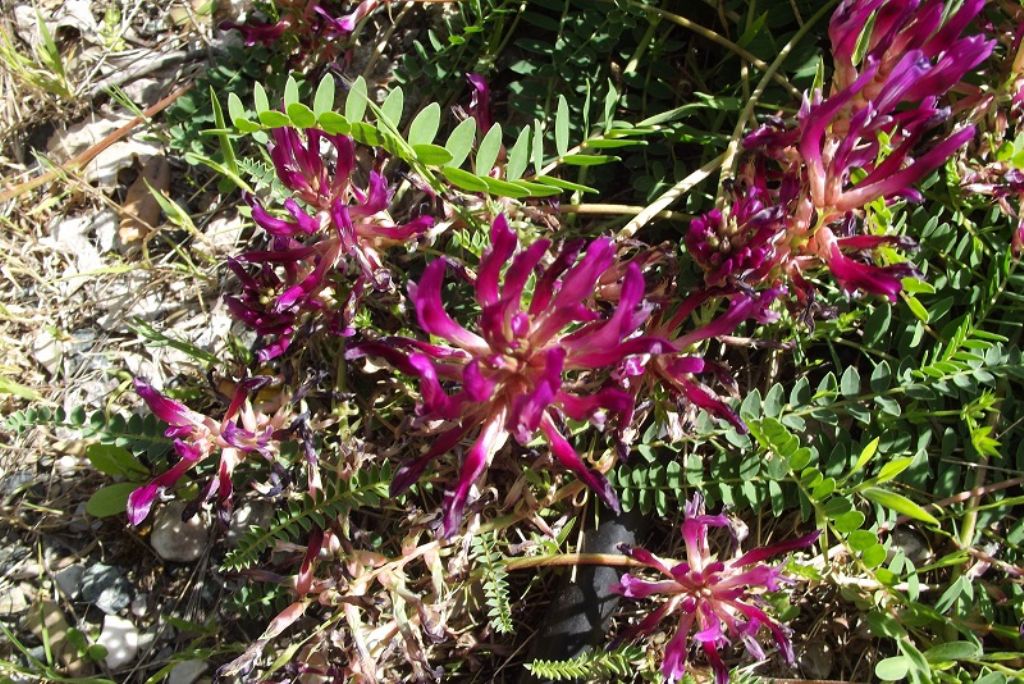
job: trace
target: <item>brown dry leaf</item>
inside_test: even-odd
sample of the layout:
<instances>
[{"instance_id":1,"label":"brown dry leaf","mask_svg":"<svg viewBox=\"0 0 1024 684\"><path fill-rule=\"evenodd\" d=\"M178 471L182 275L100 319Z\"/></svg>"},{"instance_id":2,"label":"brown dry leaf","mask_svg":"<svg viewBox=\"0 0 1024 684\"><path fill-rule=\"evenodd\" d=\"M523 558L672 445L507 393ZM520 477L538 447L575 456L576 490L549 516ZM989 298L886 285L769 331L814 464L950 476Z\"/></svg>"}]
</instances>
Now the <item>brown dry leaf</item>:
<instances>
[{"instance_id":1,"label":"brown dry leaf","mask_svg":"<svg viewBox=\"0 0 1024 684\"><path fill-rule=\"evenodd\" d=\"M122 243L126 245L148 237L159 220L161 209L149 188L162 193L170 188L170 167L164 155L154 155L146 163L141 174L129 188L127 192L118 233Z\"/></svg>"}]
</instances>

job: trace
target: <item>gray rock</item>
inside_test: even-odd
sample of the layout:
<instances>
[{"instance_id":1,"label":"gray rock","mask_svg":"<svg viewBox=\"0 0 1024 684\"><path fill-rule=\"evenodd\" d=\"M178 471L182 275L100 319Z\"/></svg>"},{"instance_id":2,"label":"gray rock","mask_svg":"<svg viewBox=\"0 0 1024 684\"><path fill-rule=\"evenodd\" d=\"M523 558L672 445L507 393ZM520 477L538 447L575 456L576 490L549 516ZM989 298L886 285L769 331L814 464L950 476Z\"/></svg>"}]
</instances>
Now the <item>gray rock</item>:
<instances>
[{"instance_id":1,"label":"gray rock","mask_svg":"<svg viewBox=\"0 0 1024 684\"><path fill-rule=\"evenodd\" d=\"M134 625L128 620L112 615L107 615L104 619L102 630L97 642L107 649L106 666L112 670L116 670L134 661L139 651L139 635Z\"/></svg>"},{"instance_id":2,"label":"gray rock","mask_svg":"<svg viewBox=\"0 0 1024 684\"><path fill-rule=\"evenodd\" d=\"M96 564L85 570L81 579L80 592L81 599L95 606L108 615L115 614L127 608L130 602L130 586L120 569L102 564Z\"/></svg>"},{"instance_id":3,"label":"gray rock","mask_svg":"<svg viewBox=\"0 0 1024 684\"><path fill-rule=\"evenodd\" d=\"M82 565L71 565L55 573L54 578L59 589L70 598L77 598L79 594L85 569Z\"/></svg>"},{"instance_id":4,"label":"gray rock","mask_svg":"<svg viewBox=\"0 0 1024 684\"><path fill-rule=\"evenodd\" d=\"M834 661L834 656L830 647L826 642L819 640L811 640L800 647L796 655L797 663L801 673L809 679L818 680L828 679L832 672Z\"/></svg>"},{"instance_id":5,"label":"gray rock","mask_svg":"<svg viewBox=\"0 0 1024 684\"><path fill-rule=\"evenodd\" d=\"M171 670L165 684L193 684L207 668L207 663L201 660L187 660L179 663Z\"/></svg>"},{"instance_id":6,"label":"gray rock","mask_svg":"<svg viewBox=\"0 0 1024 684\"><path fill-rule=\"evenodd\" d=\"M234 511L229 528L226 535L227 544L234 546L245 533L253 526L262 527L271 522L274 517L274 508L269 502L260 500L246 501Z\"/></svg>"},{"instance_id":7,"label":"gray rock","mask_svg":"<svg viewBox=\"0 0 1024 684\"><path fill-rule=\"evenodd\" d=\"M897 547L902 550L905 556L914 563L915 567L919 567L928 563L932 557L932 553L928 546L927 540L919 533L914 530L903 526L894 528L891 533L892 543L887 556L887 562L891 561Z\"/></svg>"},{"instance_id":8,"label":"gray rock","mask_svg":"<svg viewBox=\"0 0 1024 684\"><path fill-rule=\"evenodd\" d=\"M182 521L182 514L185 508L185 503L176 501L163 506L155 516L150 543L155 552L164 560L179 562L189 562L197 560L202 554L209 536L209 522L206 516L202 514L195 515L188 521Z\"/></svg>"}]
</instances>

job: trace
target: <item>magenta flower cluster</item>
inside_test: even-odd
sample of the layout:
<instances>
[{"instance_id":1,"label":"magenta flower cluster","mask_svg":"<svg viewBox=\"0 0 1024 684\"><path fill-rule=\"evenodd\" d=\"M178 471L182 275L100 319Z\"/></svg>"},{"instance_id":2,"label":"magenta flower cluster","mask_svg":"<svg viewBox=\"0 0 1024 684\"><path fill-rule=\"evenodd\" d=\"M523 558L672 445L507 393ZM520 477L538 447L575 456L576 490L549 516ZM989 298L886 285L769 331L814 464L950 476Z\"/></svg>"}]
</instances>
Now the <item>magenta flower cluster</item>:
<instances>
[{"instance_id":1,"label":"magenta flower cluster","mask_svg":"<svg viewBox=\"0 0 1024 684\"><path fill-rule=\"evenodd\" d=\"M671 682L680 679L685 672L691 637L713 668L717 684L726 684L729 680L729 672L720 651L733 642L742 642L750 655L760 661L767 657L758 640L762 627L770 633L778 649L791 666L794 661L794 654L785 628L767 615L760 591L776 592L788 581L781 568L767 565L763 561L776 556L812 545L820 535L817 531L797 539L737 554L733 560L723 561L712 554L708 542L708 529L725 527L736 537L728 518L724 514L706 515L701 495L697 494L687 504L681 530L685 546L686 560L678 563L664 560L641 548L624 548L630 557L660 574L657 580L646 580L627 573L611 589L630 599L645 599L661 595L666 600L631 630L619 637L620 641L651 633L667 618L677 615L678 624L675 633L666 646L662 669L665 680Z\"/></svg>"},{"instance_id":2,"label":"magenta flower cluster","mask_svg":"<svg viewBox=\"0 0 1024 684\"><path fill-rule=\"evenodd\" d=\"M706 270L708 284L739 289L784 281L802 305L812 300L814 290L803 274L823 264L846 292L862 291L895 299L901 288L901 279L916 273L907 263L875 265L871 252L882 245L913 246L907 238L874 234L865 218L867 206L875 201L920 200L915 184L939 167L974 136L973 124L943 134L952 111L944 97L992 52L993 42L979 35L960 36L982 8L985 0L968 0L943 22L946 4L940 0L847 0L835 10L829 29L835 68L830 94L816 93L806 99L794 124L774 120L751 133L744 141L748 157L737 185L735 202L725 210L715 210L693 221L685 242L698 264Z\"/></svg>"},{"instance_id":3,"label":"magenta flower cluster","mask_svg":"<svg viewBox=\"0 0 1024 684\"><path fill-rule=\"evenodd\" d=\"M242 293L225 299L233 314L266 339L266 344L257 353L262 362L284 354L301 325L323 325L339 335L351 334L351 323L358 301L368 290L389 290L392 279L382 260L382 252L391 246L404 244L430 229L434 218L424 215L402 225L395 224L388 213L390 197L386 181L377 171L371 169L365 189L353 182L356 148L351 138L308 128L303 134L294 128L285 127L272 130L274 142L270 152L279 180L295 195L283 201L284 216L273 215L254 197L246 196L254 221L270 235L269 249L247 251L227 263L242 284Z\"/></svg>"},{"instance_id":4,"label":"magenta flower cluster","mask_svg":"<svg viewBox=\"0 0 1024 684\"><path fill-rule=\"evenodd\" d=\"M423 422L443 421L445 426L428 452L402 467L392 483L392 493L402 492L417 479L432 460L453 448L470 433L475 441L464 457L458 484L444 499L444 535L456 532L470 490L510 435L524 447L539 433L547 443L555 460L586 483L612 508L619 509L613 490L601 474L589 468L565 437L565 419L600 421L629 413L633 397L593 372L610 370L629 355L659 351L665 346L659 340L634 335L650 312L643 301L644 281L638 266L632 265L624 271L618 303L610 316L602 316L592 298L597 281L614 265L615 247L609 239L568 243L546 267L536 270L552 245L544 238L517 252L518 239L502 215L491 224L491 248L483 255L473 288L480 313L476 330L468 330L447 315L442 300L442 284L447 262L441 258L429 264L418 283L410 285L409 293L421 329L448 344L436 345L402 337L360 344L348 350L348 359L377 354L419 380L421 396L418 412ZM523 291L536 271L536 283L528 296ZM456 383L456 393L446 392L441 382Z\"/></svg>"}]
</instances>

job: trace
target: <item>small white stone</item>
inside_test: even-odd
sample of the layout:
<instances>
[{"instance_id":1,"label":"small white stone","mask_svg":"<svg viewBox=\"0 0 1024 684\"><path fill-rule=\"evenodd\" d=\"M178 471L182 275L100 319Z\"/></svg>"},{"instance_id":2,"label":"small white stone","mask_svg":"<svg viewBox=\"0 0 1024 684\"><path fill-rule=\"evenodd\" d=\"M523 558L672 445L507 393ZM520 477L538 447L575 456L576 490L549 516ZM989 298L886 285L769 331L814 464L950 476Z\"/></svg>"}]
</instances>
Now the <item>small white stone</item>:
<instances>
[{"instance_id":1,"label":"small white stone","mask_svg":"<svg viewBox=\"0 0 1024 684\"><path fill-rule=\"evenodd\" d=\"M61 343L48 330L44 329L38 332L32 340L31 351L33 358L52 376L56 374L59 369L63 354L63 348Z\"/></svg>"},{"instance_id":2,"label":"small white stone","mask_svg":"<svg viewBox=\"0 0 1024 684\"><path fill-rule=\"evenodd\" d=\"M189 562L197 560L201 555L208 539L209 527L208 522L203 514L198 514L185 523L181 518L185 507L185 503L176 501L163 506L156 515L150 540L152 548L164 560L180 562Z\"/></svg>"},{"instance_id":3,"label":"small white stone","mask_svg":"<svg viewBox=\"0 0 1024 684\"><path fill-rule=\"evenodd\" d=\"M113 250L117 244L118 218L117 214L112 211L103 211L96 215L90 226L90 231L95 234L101 254L109 252Z\"/></svg>"},{"instance_id":4,"label":"small white stone","mask_svg":"<svg viewBox=\"0 0 1024 684\"><path fill-rule=\"evenodd\" d=\"M132 662L136 658L139 648L139 635L134 625L128 620L112 615L105 615L102 630L97 642L107 649L106 666L112 670L116 670Z\"/></svg>"},{"instance_id":5,"label":"small white stone","mask_svg":"<svg viewBox=\"0 0 1024 684\"><path fill-rule=\"evenodd\" d=\"M171 670L165 684L193 684L203 672L207 669L207 665L204 661L198 660L187 660L179 663Z\"/></svg>"}]
</instances>

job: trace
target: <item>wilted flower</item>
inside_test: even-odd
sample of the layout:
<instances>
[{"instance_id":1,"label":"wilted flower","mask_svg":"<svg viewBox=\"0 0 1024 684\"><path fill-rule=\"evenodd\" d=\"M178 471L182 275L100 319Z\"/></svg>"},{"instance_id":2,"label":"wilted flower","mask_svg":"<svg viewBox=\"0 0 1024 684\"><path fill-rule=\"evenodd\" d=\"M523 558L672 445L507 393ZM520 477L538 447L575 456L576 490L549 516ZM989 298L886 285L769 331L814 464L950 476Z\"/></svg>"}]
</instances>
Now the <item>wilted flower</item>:
<instances>
[{"instance_id":1,"label":"wilted flower","mask_svg":"<svg viewBox=\"0 0 1024 684\"><path fill-rule=\"evenodd\" d=\"M475 284L475 299L481 310L476 333L463 327L446 314L440 295L446 264L442 258L429 264L418 283L408 289L420 325L426 333L446 340L450 346L439 346L401 337L360 344L348 351L348 359L370 354L383 357L404 372L420 377L421 403L418 410L423 420L443 420L449 424L430 450L398 470L391 491L399 493L416 481L432 460L452 449L473 430L476 440L464 457L458 485L445 497L444 532L447 537L457 530L469 491L510 436L524 446L540 431L556 460L594 490L611 507L619 509L613 490L602 475L588 468L567 440L560 425L565 418L603 420L605 411L622 414L631 410L631 396L620 389L603 384L591 371L612 368L627 356L663 349L659 341L632 337L649 312L643 303L644 281L635 263L626 270L617 307L605 318L590 301L598 279L612 266L615 256L613 243L604 237L591 242L577 261L584 244L579 241L569 244L539 273L528 304L524 303L524 289L551 245L548 240L539 240L516 254L518 239L502 215L491 224L491 248L483 254ZM446 393L441 381L458 384L455 394Z\"/></svg>"},{"instance_id":2,"label":"wilted flower","mask_svg":"<svg viewBox=\"0 0 1024 684\"><path fill-rule=\"evenodd\" d=\"M268 378L251 378L237 384L229 405L222 419L218 420L193 411L180 402L166 397L144 381L135 379L135 390L158 418L169 424L166 436L174 438L174 450L180 459L172 468L132 492L128 499L127 510L130 523L137 526L147 517L154 501L163 491L174 486L184 474L215 453L220 452L220 462L217 474L204 490L206 500L217 495L223 509L230 509L233 486L231 478L235 468L247 454L256 453L272 461L277 449L276 436L287 427L293 418L287 394L278 394L268 402L254 404L248 396L268 384ZM310 463L310 485L319 489L319 480L315 470L315 463Z\"/></svg>"},{"instance_id":3,"label":"wilted flower","mask_svg":"<svg viewBox=\"0 0 1024 684\"><path fill-rule=\"evenodd\" d=\"M767 628L787 661L793 665L794 655L785 628L768 616L758 591L777 591L789 580L782 572L782 568L763 564L766 559L813 544L820 534L816 531L798 539L752 550L727 562L720 561L708 548L707 533L710 527L732 528L726 515L705 515L702 497L697 493L685 508L685 518L681 528L686 550L686 561L678 563L664 560L641 548L624 548L631 558L660 573L666 578L651 582L626 573L611 589L628 598L641 599L663 594L667 600L619 640L652 633L668 615L679 613L678 628L665 648L662 673L666 681L675 681L683 676L688 655L690 634L696 628L693 638L714 670L717 684L728 683L728 668L722 659L720 649L739 639L754 658L762 661L766 656L757 639L762 627Z\"/></svg>"},{"instance_id":4,"label":"wilted flower","mask_svg":"<svg viewBox=\"0 0 1024 684\"><path fill-rule=\"evenodd\" d=\"M299 131L287 127L275 129L271 155L279 180L308 206L308 210L292 197L283 202L288 218L271 215L257 199L247 195L254 221L271 235L270 249L249 251L228 262L242 283L243 294L226 298L232 313L270 341L258 354L263 361L285 352L304 314L319 312L330 329L346 335L358 299L370 288L388 289L391 277L383 265L381 252L389 247L405 243L427 231L434 224L431 216L421 216L403 225L396 224L388 212L390 197L385 179L375 171L370 171L367 189L358 188L351 179L356 159L352 139L308 128L304 145ZM353 278L336 278L346 274L350 263L356 270Z\"/></svg>"}]
</instances>

